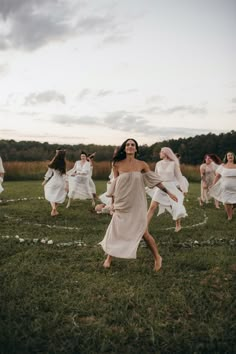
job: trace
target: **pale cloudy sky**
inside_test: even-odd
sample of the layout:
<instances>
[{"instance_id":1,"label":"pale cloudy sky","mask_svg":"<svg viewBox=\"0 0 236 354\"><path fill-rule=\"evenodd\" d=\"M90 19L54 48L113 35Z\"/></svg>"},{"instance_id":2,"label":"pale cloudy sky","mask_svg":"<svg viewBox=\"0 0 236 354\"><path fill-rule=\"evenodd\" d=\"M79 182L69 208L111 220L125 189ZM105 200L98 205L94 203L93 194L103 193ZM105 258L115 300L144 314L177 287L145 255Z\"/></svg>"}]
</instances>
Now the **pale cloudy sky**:
<instances>
[{"instance_id":1,"label":"pale cloudy sky","mask_svg":"<svg viewBox=\"0 0 236 354\"><path fill-rule=\"evenodd\" d=\"M64 144L92 143L106 145L118 145L128 137L135 137L140 144L150 144L166 139L194 136L200 134L227 132L236 128L236 0L0 0L0 139L28 140Z\"/></svg>"}]
</instances>

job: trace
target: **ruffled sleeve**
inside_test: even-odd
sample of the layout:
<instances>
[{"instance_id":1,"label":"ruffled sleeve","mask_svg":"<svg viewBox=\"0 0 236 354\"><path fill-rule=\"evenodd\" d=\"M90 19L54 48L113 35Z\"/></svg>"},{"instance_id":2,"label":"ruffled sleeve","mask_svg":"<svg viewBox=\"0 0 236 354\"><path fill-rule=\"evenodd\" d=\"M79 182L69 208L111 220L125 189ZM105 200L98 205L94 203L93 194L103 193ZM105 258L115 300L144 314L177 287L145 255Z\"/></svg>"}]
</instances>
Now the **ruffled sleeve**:
<instances>
[{"instance_id":1,"label":"ruffled sleeve","mask_svg":"<svg viewBox=\"0 0 236 354\"><path fill-rule=\"evenodd\" d=\"M152 171L149 171L142 174L144 183L147 187L152 188L156 186L160 183L162 182L162 181L159 175L156 173Z\"/></svg>"},{"instance_id":2,"label":"ruffled sleeve","mask_svg":"<svg viewBox=\"0 0 236 354\"><path fill-rule=\"evenodd\" d=\"M2 161L1 156L0 158L0 173L5 173L5 172Z\"/></svg>"},{"instance_id":3,"label":"ruffled sleeve","mask_svg":"<svg viewBox=\"0 0 236 354\"><path fill-rule=\"evenodd\" d=\"M218 174L222 175L223 169L223 165L221 165L216 169L215 173L216 171L216 174Z\"/></svg>"},{"instance_id":4,"label":"ruffled sleeve","mask_svg":"<svg viewBox=\"0 0 236 354\"><path fill-rule=\"evenodd\" d=\"M114 196L115 189L116 185L117 178L113 178L110 182L111 183L107 183L107 190L106 195L107 197L111 197Z\"/></svg>"}]
</instances>

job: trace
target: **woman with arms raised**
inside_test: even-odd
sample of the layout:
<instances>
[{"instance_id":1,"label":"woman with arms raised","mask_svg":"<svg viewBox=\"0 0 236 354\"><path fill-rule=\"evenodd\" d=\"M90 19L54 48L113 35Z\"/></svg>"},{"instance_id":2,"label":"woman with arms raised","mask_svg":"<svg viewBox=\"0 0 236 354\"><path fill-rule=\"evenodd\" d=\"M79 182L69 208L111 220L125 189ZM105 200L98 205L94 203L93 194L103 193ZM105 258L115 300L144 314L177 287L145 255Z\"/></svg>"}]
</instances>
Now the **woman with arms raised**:
<instances>
[{"instance_id":1,"label":"woman with arms raised","mask_svg":"<svg viewBox=\"0 0 236 354\"><path fill-rule=\"evenodd\" d=\"M159 253L154 239L148 231L147 224L147 202L145 188L145 184L149 187L157 186L169 195L173 200L177 201L176 197L167 191L156 174L152 172L146 162L135 159L138 152L138 144L135 140L130 138L124 141L113 159L113 166L114 178L111 183L108 193L114 200L113 208L114 212L104 238L100 243L107 256L103 266L109 268L113 257L131 259L136 258L136 254L139 243L143 237L150 249L154 257L154 270L157 271L161 268L162 259Z\"/></svg>"}]
</instances>

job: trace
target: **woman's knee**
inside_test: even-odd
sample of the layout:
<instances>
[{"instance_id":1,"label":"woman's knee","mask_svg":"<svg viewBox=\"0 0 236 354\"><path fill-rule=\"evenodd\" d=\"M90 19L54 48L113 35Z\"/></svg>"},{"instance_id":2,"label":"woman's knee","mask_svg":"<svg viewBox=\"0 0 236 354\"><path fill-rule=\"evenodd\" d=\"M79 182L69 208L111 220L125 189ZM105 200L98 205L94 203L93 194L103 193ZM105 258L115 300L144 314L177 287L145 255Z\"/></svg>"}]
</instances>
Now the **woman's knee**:
<instances>
[{"instance_id":1,"label":"woman's knee","mask_svg":"<svg viewBox=\"0 0 236 354\"><path fill-rule=\"evenodd\" d=\"M155 203L152 202L150 205L149 210L154 212L156 209L158 205L155 201Z\"/></svg>"}]
</instances>

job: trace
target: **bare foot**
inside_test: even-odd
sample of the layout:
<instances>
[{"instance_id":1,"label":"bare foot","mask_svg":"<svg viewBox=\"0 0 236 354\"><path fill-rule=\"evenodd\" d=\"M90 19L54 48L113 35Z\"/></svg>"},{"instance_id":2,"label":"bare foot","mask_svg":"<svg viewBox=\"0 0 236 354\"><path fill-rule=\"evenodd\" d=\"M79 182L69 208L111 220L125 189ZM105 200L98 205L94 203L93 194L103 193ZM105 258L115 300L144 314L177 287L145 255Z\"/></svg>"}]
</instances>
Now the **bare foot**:
<instances>
[{"instance_id":1,"label":"bare foot","mask_svg":"<svg viewBox=\"0 0 236 354\"><path fill-rule=\"evenodd\" d=\"M110 260L106 259L103 264L103 267L106 268L110 268L111 262Z\"/></svg>"},{"instance_id":2,"label":"bare foot","mask_svg":"<svg viewBox=\"0 0 236 354\"><path fill-rule=\"evenodd\" d=\"M154 271L157 271L155 272L159 271L162 265L162 258L160 255L158 260L155 260L154 265Z\"/></svg>"},{"instance_id":3,"label":"bare foot","mask_svg":"<svg viewBox=\"0 0 236 354\"><path fill-rule=\"evenodd\" d=\"M179 225L175 227L175 232L179 232L182 228L181 225Z\"/></svg>"},{"instance_id":4,"label":"bare foot","mask_svg":"<svg viewBox=\"0 0 236 354\"><path fill-rule=\"evenodd\" d=\"M53 209L51 212L51 216L57 216L59 213L58 214L57 210Z\"/></svg>"},{"instance_id":5,"label":"bare foot","mask_svg":"<svg viewBox=\"0 0 236 354\"><path fill-rule=\"evenodd\" d=\"M201 198L198 198L199 204L202 208L203 205L203 203L201 199Z\"/></svg>"}]
</instances>

